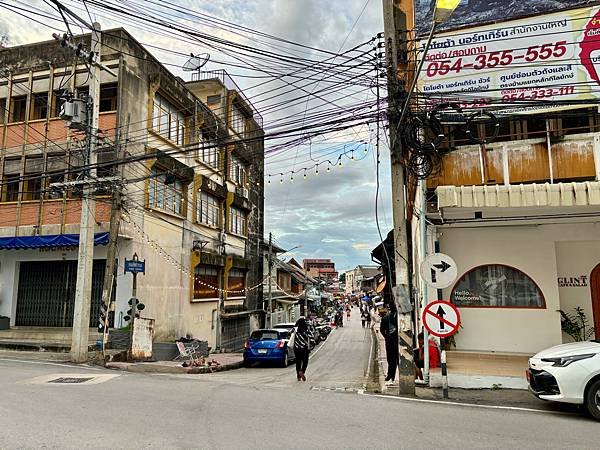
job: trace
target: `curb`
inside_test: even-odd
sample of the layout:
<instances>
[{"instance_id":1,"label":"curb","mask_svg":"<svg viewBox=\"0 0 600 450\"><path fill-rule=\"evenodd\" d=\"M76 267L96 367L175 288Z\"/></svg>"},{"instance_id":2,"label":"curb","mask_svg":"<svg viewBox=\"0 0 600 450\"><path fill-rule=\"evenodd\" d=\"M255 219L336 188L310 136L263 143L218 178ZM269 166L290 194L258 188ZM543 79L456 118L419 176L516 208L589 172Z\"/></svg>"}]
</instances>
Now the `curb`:
<instances>
[{"instance_id":1,"label":"curb","mask_svg":"<svg viewBox=\"0 0 600 450\"><path fill-rule=\"evenodd\" d=\"M134 373L150 373L185 374L207 374L232 370L238 369L243 367L243 361L240 362L222 365L215 368L203 367L162 366L145 363L133 363L109 362L104 365L107 369L127 371Z\"/></svg>"}]
</instances>

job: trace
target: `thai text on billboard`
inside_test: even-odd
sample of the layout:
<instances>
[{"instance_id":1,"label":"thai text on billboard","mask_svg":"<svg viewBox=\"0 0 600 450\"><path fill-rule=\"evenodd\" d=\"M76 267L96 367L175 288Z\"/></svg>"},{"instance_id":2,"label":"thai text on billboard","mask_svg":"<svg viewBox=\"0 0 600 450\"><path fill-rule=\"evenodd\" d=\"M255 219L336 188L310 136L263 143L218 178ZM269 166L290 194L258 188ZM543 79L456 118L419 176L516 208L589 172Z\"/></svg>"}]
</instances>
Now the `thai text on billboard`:
<instances>
[{"instance_id":1,"label":"thai text on billboard","mask_svg":"<svg viewBox=\"0 0 600 450\"><path fill-rule=\"evenodd\" d=\"M419 77L419 88L421 93L430 103L457 102L465 109L494 106L501 114L533 113L583 105L587 102L596 103L600 97L600 6L540 16L534 19L523 19L437 35L432 42ZM424 41L419 44L422 50Z\"/></svg>"},{"instance_id":2,"label":"thai text on billboard","mask_svg":"<svg viewBox=\"0 0 600 450\"><path fill-rule=\"evenodd\" d=\"M563 10L598 5L598 0L462 0L450 18L438 27L438 31L442 31L481 25L549 13L553 13ZM430 32L436 0L415 0L415 21L418 35L422 35Z\"/></svg>"}]
</instances>

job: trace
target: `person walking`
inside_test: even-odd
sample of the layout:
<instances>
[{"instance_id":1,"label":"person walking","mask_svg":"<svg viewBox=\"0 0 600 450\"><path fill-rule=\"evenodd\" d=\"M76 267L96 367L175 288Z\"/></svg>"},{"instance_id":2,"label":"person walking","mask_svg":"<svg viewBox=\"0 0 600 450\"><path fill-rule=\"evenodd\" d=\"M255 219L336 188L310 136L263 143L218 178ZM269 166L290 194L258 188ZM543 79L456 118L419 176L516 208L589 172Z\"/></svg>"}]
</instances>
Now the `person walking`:
<instances>
[{"instance_id":1,"label":"person walking","mask_svg":"<svg viewBox=\"0 0 600 450\"><path fill-rule=\"evenodd\" d=\"M388 366L387 375L385 380L388 385L394 382L398 363L398 337L397 320L396 315L392 312L392 308L389 306L385 311L385 315L382 317L380 325L380 331L383 336L385 341L386 355Z\"/></svg>"},{"instance_id":2,"label":"person walking","mask_svg":"<svg viewBox=\"0 0 600 450\"><path fill-rule=\"evenodd\" d=\"M361 316L362 328L365 328L365 323L366 325L367 318L369 315L368 310L365 310L361 309Z\"/></svg>"},{"instance_id":3,"label":"person walking","mask_svg":"<svg viewBox=\"0 0 600 450\"><path fill-rule=\"evenodd\" d=\"M305 373L307 368L309 357L311 332L310 331L306 319L302 316L296 323L296 329L294 339L294 349L296 365L297 379L299 381L306 381Z\"/></svg>"},{"instance_id":4,"label":"person walking","mask_svg":"<svg viewBox=\"0 0 600 450\"><path fill-rule=\"evenodd\" d=\"M368 306L365 311L367 327L371 329L372 321L371 311L369 307Z\"/></svg>"}]
</instances>

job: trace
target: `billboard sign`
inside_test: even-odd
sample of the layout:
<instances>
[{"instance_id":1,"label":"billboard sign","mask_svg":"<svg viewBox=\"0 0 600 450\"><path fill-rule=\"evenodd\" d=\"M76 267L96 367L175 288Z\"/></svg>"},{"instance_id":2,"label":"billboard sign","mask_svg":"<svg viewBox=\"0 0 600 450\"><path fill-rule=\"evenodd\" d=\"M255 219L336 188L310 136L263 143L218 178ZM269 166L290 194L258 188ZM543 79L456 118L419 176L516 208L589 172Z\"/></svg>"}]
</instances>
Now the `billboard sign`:
<instances>
[{"instance_id":1,"label":"billboard sign","mask_svg":"<svg viewBox=\"0 0 600 450\"><path fill-rule=\"evenodd\" d=\"M449 19L438 27L439 31L476 26L542 14L553 13L564 10L589 6L598 4L598 0L461 0L460 4ZM418 34L420 35L430 32L434 8L436 0L415 0L415 21Z\"/></svg>"},{"instance_id":2,"label":"billboard sign","mask_svg":"<svg viewBox=\"0 0 600 450\"><path fill-rule=\"evenodd\" d=\"M597 103L600 97L600 6L544 15L531 19L523 19L436 35L427 54L419 79L420 93L432 103L447 102L456 102L466 109L479 107L498 108L501 114L531 113L561 109L576 104Z\"/></svg>"}]
</instances>

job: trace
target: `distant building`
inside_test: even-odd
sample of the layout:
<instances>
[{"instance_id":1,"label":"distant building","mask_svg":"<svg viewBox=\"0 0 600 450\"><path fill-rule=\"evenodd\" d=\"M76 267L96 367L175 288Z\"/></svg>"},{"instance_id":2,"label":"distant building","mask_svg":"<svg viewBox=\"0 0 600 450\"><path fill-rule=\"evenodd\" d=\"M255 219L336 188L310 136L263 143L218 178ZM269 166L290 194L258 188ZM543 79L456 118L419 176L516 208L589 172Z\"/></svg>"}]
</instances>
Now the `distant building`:
<instances>
[{"instance_id":1,"label":"distant building","mask_svg":"<svg viewBox=\"0 0 600 450\"><path fill-rule=\"evenodd\" d=\"M380 272L379 266L374 266L358 265L355 269L345 272L346 278L345 294L352 294L371 291L375 289L376 280L375 279Z\"/></svg>"},{"instance_id":2,"label":"distant building","mask_svg":"<svg viewBox=\"0 0 600 450\"><path fill-rule=\"evenodd\" d=\"M330 259L303 259L303 267L306 272L311 276L327 282L333 282L338 280L338 273L335 269L335 263Z\"/></svg>"}]
</instances>

